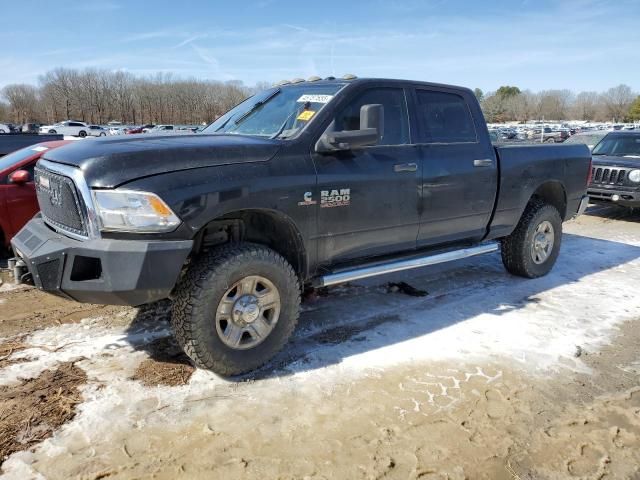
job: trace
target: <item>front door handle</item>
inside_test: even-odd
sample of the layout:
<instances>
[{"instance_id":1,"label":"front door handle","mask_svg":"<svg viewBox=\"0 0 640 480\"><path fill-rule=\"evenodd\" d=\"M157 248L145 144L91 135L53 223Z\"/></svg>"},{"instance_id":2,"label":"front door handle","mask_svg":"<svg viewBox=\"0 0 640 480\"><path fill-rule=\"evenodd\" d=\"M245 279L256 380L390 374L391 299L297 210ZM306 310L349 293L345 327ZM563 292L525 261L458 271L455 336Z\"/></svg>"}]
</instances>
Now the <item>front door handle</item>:
<instances>
[{"instance_id":1,"label":"front door handle","mask_svg":"<svg viewBox=\"0 0 640 480\"><path fill-rule=\"evenodd\" d=\"M398 164L394 165L394 172L413 172L417 171L417 164L415 163L407 163L403 164Z\"/></svg>"},{"instance_id":2,"label":"front door handle","mask_svg":"<svg viewBox=\"0 0 640 480\"><path fill-rule=\"evenodd\" d=\"M493 160L491 159L477 159L473 161L474 168L475 167L489 167L493 165Z\"/></svg>"}]
</instances>

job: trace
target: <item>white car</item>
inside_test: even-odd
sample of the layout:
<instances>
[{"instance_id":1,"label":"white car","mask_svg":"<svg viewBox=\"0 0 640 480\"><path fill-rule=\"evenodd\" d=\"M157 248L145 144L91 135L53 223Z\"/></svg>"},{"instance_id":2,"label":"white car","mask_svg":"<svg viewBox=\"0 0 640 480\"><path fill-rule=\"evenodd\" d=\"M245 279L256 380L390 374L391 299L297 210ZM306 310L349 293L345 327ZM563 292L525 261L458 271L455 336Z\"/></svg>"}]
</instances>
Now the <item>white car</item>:
<instances>
[{"instance_id":1,"label":"white car","mask_svg":"<svg viewBox=\"0 0 640 480\"><path fill-rule=\"evenodd\" d=\"M123 127L111 126L108 130L108 135L122 135L125 133Z\"/></svg>"},{"instance_id":2,"label":"white car","mask_svg":"<svg viewBox=\"0 0 640 480\"><path fill-rule=\"evenodd\" d=\"M157 133L170 132L174 131L174 126L172 125L158 125L145 132L146 133Z\"/></svg>"},{"instance_id":3,"label":"white car","mask_svg":"<svg viewBox=\"0 0 640 480\"><path fill-rule=\"evenodd\" d=\"M106 136L107 134L107 130L101 126L97 125L89 125L89 130L88 134L91 136L100 137Z\"/></svg>"},{"instance_id":4,"label":"white car","mask_svg":"<svg viewBox=\"0 0 640 480\"><path fill-rule=\"evenodd\" d=\"M0 123L0 134L7 134L11 131L8 125Z\"/></svg>"},{"instance_id":5,"label":"white car","mask_svg":"<svg viewBox=\"0 0 640 480\"><path fill-rule=\"evenodd\" d=\"M45 125L40 127L39 132L41 134L60 134L68 136L74 136L85 137L90 134L90 129L88 125L82 122L72 121L65 121L50 125Z\"/></svg>"}]
</instances>

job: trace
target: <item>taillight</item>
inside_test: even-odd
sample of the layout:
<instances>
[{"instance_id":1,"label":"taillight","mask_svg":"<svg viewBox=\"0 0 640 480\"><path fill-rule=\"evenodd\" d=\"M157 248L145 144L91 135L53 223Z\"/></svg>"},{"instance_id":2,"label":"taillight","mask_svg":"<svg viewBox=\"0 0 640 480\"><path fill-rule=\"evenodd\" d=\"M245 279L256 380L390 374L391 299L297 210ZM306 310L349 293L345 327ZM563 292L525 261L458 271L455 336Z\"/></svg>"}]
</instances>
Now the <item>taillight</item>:
<instances>
[{"instance_id":1,"label":"taillight","mask_svg":"<svg viewBox=\"0 0 640 480\"><path fill-rule=\"evenodd\" d=\"M587 182L587 186L591 184L593 175L592 159L590 159L589 167L588 171Z\"/></svg>"}]
</instances>

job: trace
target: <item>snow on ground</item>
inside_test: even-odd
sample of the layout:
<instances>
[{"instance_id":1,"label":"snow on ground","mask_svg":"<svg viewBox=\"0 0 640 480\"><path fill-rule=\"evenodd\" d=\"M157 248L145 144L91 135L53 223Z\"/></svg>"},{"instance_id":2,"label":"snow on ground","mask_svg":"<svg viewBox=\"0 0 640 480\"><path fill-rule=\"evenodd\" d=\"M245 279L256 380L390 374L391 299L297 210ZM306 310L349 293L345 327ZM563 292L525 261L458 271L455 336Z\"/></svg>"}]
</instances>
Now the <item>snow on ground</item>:
<instances>
[{"instance_id":1,"label":"snow on ground","mask_svg":"<svg viewBox=\"0 0 640 480\"><path fill-rule=\"evenodd\" d=\"M589 352L608 342L622 322L640 317L640 296L636 295L640 277L640 223L636 221L610 222L590 215L566 225L562 249L557 266L549 276L532 281L505 274L498 253L413 272L396 274L333 289L330 295L305 304L299 327L289 345L266 367L241 379L223 379L207 371L197 371L186 386L148 388L129 378L145 354L145 344L170 333L166 324L149 321L127 327L102 328L99 318L34 332L27 343L41 346L13 354L29 360L0 370L1 385L36 375L59 362L86 357L77 364L87 371L90 380L84 391L85 400L74 420L31 452L16 453L2 466L8 476L26 478L33 473L28 466L41 456L52 457L105 442L132 429L155 427L171 429L190 424L197 415L230 419L242 405L268 405L281 395L316 396L346 379L377 375L392 366L430 361L509 362L542 377L566 370L589 371L576 354L577 346ZM403 280L430 293L427 297L416 298L386 291L385 282ZM489 375L477 369L466 373L492 380L500 372ZM437 380L444 389L448 382Z\"/></svg>"}]
</instances>

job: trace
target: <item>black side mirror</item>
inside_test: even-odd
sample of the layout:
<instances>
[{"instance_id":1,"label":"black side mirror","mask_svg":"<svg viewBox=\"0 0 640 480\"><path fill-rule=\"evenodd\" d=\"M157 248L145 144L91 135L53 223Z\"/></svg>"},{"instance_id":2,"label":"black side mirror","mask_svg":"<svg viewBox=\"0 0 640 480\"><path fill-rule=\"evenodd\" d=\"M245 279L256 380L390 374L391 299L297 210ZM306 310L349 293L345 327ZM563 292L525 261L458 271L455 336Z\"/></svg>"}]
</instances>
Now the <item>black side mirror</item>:
<instances>
[{"instance_id":1,"label":"black side mirror","mask_svg":"<svg viewBox=\"0 0 640 480\"><path fill-rule=\"evenodd\" d=\"M321 136L316 145L316 151L320 153L349 150L359 147L376 145L382 138L384 131L384 107L380 104L370 104L361 106L360 113L360 130L331 131L331 128Z\"/></svg>"}]
</instances>

